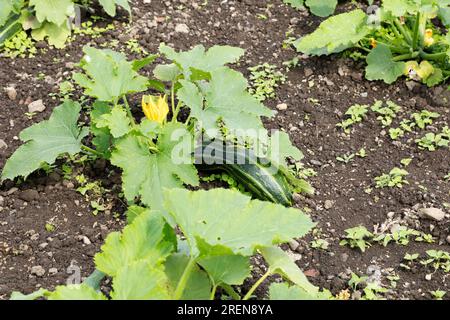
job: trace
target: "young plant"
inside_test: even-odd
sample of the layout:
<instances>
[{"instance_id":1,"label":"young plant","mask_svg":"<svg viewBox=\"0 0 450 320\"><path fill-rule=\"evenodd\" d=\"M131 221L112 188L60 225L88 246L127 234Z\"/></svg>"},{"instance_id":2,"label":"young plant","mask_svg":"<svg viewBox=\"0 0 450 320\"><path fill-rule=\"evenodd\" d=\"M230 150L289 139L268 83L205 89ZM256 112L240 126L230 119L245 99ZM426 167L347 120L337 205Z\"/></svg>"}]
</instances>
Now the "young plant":
<instances>
[{"instance_id":1,"label":"young plant","mask_svg":"<svg viewBox=\"0 0 450 320\"><path fill-rule=\"evenodd\" d=\"M382 174L382 175L375 178L376 186L376 188L395 187L401 188L404 184L409 184L407 183L409 182L404 179L409 173L405 170L400 168L395 167L388 173L390 174Z\"/></svg>"},{"instance_id":2,"label":"young plant","mask_svg":"<svg viewBox=\"0 0 450 320\"><path fill-rule=\"evenodd\" d=\"M26 31L30 30L32 38L37 41L47 39L49 44L61 49L65 44L71 33L70 26L70 19L75 18L76 7L80 6L73 0L64 0L52 1L32 0L28 1L18 0L7 0L1 2L0 25L0 49L8 45L8 41L12 39L17 39L18 34L21 42L25 41L23 37L27 38ZM122 6L131 15L131 9L127 0L100 0L99 2L107 14L113 17L116 15L116 5Z\"/></svg>"},{"instance_id":3,"label":"young plant","mask_svg":"<svg viewBox=\"0 0 450 320\"><path fill-rule=\"evenodd\" d=\"M431 264L435 270L437 270L442 269L444 272L449 273L450 271L450 253L442 250L428 250L426 252L428 256L427 260L423 260L422 259L421 264L425 265L429 265Z\"/></svg>"},{"instance_id":4,"label":"young plant","mask_svg":"<svg viewBox=\"0 0 450 320\"><path fill-rule=\"evenodd\" d=\"M401 110L401 107L391 101L387 101L385 106L383 106L383 102L381 101L376 101L374 105L370 109L380 115L376 118L381 122L383 128L391 125L398 112Z\"/></svg>"},{"instance_id":5,"label":"young plant","mask_svg":"<svg viewBox=\"0 0 450 320\"><path fill-rule=\"evenodd\" d=\"M436 290L434 291L430 291L430 293L435 300L442 300L444 296L445 296L447 292L442 290Z\"/></svg>"},{"instance_id":6,"label":"young plant","mask_svg":"<svg viewBox=\"0 0 450 320\"><path fill-rule=\"evenodd\" d=\"M347 154L340 156L336 157L336 160L343 163L347 164L353 160L355 156L355 154Z\"/></svg>"},{"instance_id":7,"label":"young plant","mask_svg":"<svg viewBox=\"0 0 450 320\"><path fill-rule=\"evenodd\" d=\"M251 85L249 91L255 98L261 102L276 96L276 88L281 84L285 83L286 78L281 72L277 70L275 65L271 65L267 63L248 68L251 73L249 80Z\"/></svg>"},{"instance_id":8,"label":"young plant","mask_svg":"<svg viewBox=\"0 0 450 320\"><path fill-rule=\"evenodd\" d=\"M205 191L189 191L182 189L173 189L164 191L164 211L134 210L129 220L130 224L121 232L113 232L109 234L100 252L95 255L96 281L89 279L81 285L58 286L54 291L41 290L28 296L13 292L12 299L35 299L42 295L50 300L68 300L72 299L93 300L122 300L181 299L185 300L214 299L218 288L231 299L250 299L264 280L273 275L279 275L293 284L290 288L310 299L321 297L318 288L309 283L306 277L284 251L274 245L288 242L293 238L302 237L315 226L307 216L295 209L251 199L235 191L220 189ZM245 280L251 276L250 257L259 252L268 263L268 269L242 297L231 287L242 285ZM112 291L107 295L98 290L100 281L106 275L112 277ZM279 293L289 294L286 288L277 288ZM183 239L174 231L176 225L182 233ZM269 222L272 228L265 228Z\"/></svg>"},{"instance_id":9,"label":"young plant","mask_svg":"<svg viewBox=\"0 0 450 320\"><path fill-rule=\"evenodd\" d=\"M346 111L345 115L350 116L335 126L343 128L344 132L348 134L351 132L350 127L351 127L357 123L362 122L365 116L368 111L368 105L362 105L356 104L352 106Z\"/></svg>"},{"instance_id":10,"label":"young plant","mask_svg":"<svg viewBox=\"0 0 450 320\"><path fill-rule=\"evenodd\" d=\"M393 241L397 244L405 246L409 244L410 238L412 236L419 236L420 232L419 231L402 226L399 227L399 228L391 233L377 235L373 240L380 243L381 244L386 247L389 243Z\"/></svg>"},{"instance_id":11,"label":"young plant","mask_svg":"<svg viewBox=\"0 0 450 320\"><path fill-rule=\"evenodd\" d=\"M416 125L421 129L425 129L427 125L431 125L433 123L433 119L435 119L439 117L439 113L433 112L431 112L427 110L423 110L419 113L414 113L413 112L412 117Z\"/></svg>"},{"instance_id":12,"label":"young plant","mask_svg":"<svg viewBox=\"0 0 450 320\"><path fill-rule=\"evenodd\" d=\"M348 245L352 248L359 248L363 252L372 245L370 243L368 240L372 239L373 234L367 230L364 226L360 226L352 228L345 230L346 234L343 240L341 240L339 244L342 246Z\"/></svg>"},{"instance_id":13,"label":"young plant","mask_svg":"<svg viewBox=\"0 0 450 320\"><path fill-rule=\"evenodd\" d=\"M438 84L447 79L450 70L447 52L450 47L449 39L439 26L438 19L448 28L449 23L447 1L430 0L432 1L383 0L380 8L373 10L367 14L360 9L330 17L321 24L316 31L299 39L295 44L296 49L301 53L318 56L323 55L328 55L350 49L366 56L366 80L382 80L388 84L392 83L403 75L431 86Z\"/></svg>"}]
</instances>

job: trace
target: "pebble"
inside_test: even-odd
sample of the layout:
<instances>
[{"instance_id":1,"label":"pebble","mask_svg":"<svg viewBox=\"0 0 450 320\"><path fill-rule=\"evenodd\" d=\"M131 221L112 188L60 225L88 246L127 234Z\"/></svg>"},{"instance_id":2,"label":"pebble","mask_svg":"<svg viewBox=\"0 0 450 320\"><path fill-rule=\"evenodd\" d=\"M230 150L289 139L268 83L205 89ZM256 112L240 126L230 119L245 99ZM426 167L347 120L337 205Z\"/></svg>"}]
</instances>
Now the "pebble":
<instances>
[{"instance_id":1,"label":"pebble","mask_svg":"<svg viewBox=\"0 0 450 320\"><path fill-rule=\"evenodd\" d=\"M314 160L310 160L310 163L313 165L318 166L322 166L322 163L320 161Z\"/></svg>"},{"instance_id":2,"label":"pebble","mask_svg":"<svg viewBox=\"0 0 450 320\"><path fill-rule=\"evenodd\" d=\"M445 214L441 209L435 208L423 208L419 210L419 214L421 217L431 219L437 221L441 221L445 218Z\"/></svg>"},{"instance_id":3,"label":"pebble","mask_svg":"<svg viewBox=\"0 0 450 320\"><path fill-rule=\"evenodd\" d=\"M50 268L48 271L49 275L53 275L57 273L58 272L57 268Z\"/></svg>"},{"instance_id":4,"label":"pebble","mask_svg":"<svg viewBox=\"0 0 450 320\"><path fill-rule=\"evenodd\" d=\"M0 197L0 206L3 206L4 204L4 199L1 195Z\"/></svg>"},{"instance_id":5,"label":"pebble","mask_svg":"<svg viewBox=\"0 0 450 320\"><path fill-rule=\"evenodd\" d=\"M20 199L25 201L30 202L34 200L38 200L39 198L39 192L36 190L32 189L28 189L21 192L19 196Z\"/></svg>"},{"instance_id":6,"label":"pebble","mask_svg":"<svg viewBox=\"0 0 450 320\"><path fill-rule=\"evenodd\" d=\"M450 245L450 235L448 236L447 236L446 240L449 245Z\"/></svg>"},{"instance_id":7,"label":"pebble","mask_svg":"<svg viewBox=\"0 0 450 320\"><path fill-rule=\"evenodd\" d=\"M289 243L289 246L292 251L296 251L300 244L295 240L291 240Z\"/></svg>"},{"instance_id":8,"label":"pebble","mask_svg":"<svg viewBox=\"0 0 450 320\"><path fill-rule=\"evenodd\" d=\"M349 257L350 256L346 253L343 253L341 256L341 261L345 263L345 261L346 263Z\"/></svg>"},{"instance_id":9,"label":"pebble","mask_svg":"<svg viewBox=\"0 0 450 320\"><path fill-rule=\"evenodd\" d=\"M7 93L9 99L14 101L17 97L17 92L15 88L10 86L5 88L5 92Z\"/></svg>"},{"instance_id":10,"label":"pebble","mask_svg":"<svg viewBox=\"0 0 450 320\"><path fill-rule=\"evenodd\" d=\"M334 204L334 202L330 200L326 200L324 204L325 209L327 209L327 210L332 208Z\"/></svg>"},{"instance_id":11,"label":"pebble","mask_svg":"<svg viewBox=\"0 0 450 320\"><path fill-rule=\"evenodd\" d=\"M387 216L390 220L391 219L395 216L395 212L388 212Z\"/></svg>"},{"instance_id":12,"label":"pebble","mask_svg":"<svg viewBox=\"0 0 450 320\"><path fill-rule=\"evenodd\" d=\"M185 24L177 24L175 28L175 32L180 33L189 33L189 27Z\"/></svg>"},{"instance_id":13,"label":"pebble","mask_svg":"<svg viewBox=\"0 0 450 320\"><path fill-rule=\"evenodd\" d=\"M46 108L44 104L43 103L42 99L40 99L35 101L34 101L29 104L28 105L28 112L30 113L43 112Z\"/></svg>"},{"instance_id":14,"label":"pebble","mask_svg":"<svg viewBox=\"0 0 450 320\"><path fill-rule=\"evenodd\" d=\"M279 104L275 107L279 110L282 111L287 110L288 107L286 103L282 103L280 104Z\"/></svg>"},{"instance_id":15,"label":"pebble","mask_svg":"<svg viewBox=\"0 0 450 320\"><path fill-rule=\"evenodd\" d=\"M0 150L2 149L6 149L8 146L4 140L2 139L0 139Z\"/></svg>"},{"instance_id":16,"label":"pebble","mask_svg":"<svg viewBox=\"0 0 450 320\"><path fill-rule=\"evenodd\" d=\"M31 272L29 272L33 275L37 275L35 276L41 277L45 275L45 269L41 266L37 265L39 266L34 266L31 268Z\"/></svg>"},{"instance_id":17,"label":"pebble","mask_svg":"<svg viewBox=\"0 0 450 320\"><path fill-rule=\"evenodd\" d=\"M425 280L430 281L431 281L432 277L432 275L431 274L427 274L425 277Z\"/></svg>"}]
</instances>

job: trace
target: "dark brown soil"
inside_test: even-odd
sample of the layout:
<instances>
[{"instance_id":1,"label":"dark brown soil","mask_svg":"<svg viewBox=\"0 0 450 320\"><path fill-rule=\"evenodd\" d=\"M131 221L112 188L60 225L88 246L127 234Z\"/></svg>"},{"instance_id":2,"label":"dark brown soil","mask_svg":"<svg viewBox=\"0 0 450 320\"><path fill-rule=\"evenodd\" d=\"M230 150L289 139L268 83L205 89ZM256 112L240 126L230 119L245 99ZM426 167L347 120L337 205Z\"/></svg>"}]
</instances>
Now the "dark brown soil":
<instances>
[{"instance_id":1,"label":"dark brown soil","mask_svg":"<svg viewBox=\"0 0 450 320\"><path fill-rule=\"evenodd\" d=\"M449 108L443 97L449 95L445 90L428 88L418 85L410 91L402 80L391 86L365 80L362 65L341 57L301 58L299 65L286 73L288 81L277 90L277 98L266 102L273 109L280 103L286 103L288 108L266 122L267 128L284 129L305 155L304 164L318 172L310 181L316 189L315 195L301 200L297 206L308 210L318 225L320 232L285 247L315 285L329 289L335 294L347 288L351 272L369 276L389 287L388 275L398 274L397 286L384 296L393 299L430 299L432 290L449 290L448 274L415 264L410 272L400 268L405 253L419 253L424 257L425 250L434 249L449 250L450 221L449 217L450 185L443 177L450 172L450 153L448 148L432 152L419 150L413 140L434 128L411 134L393 143L372 112L348 137L335 127L351 104L372 104L376 100L391 100L404 107L395 123L415 112L424 109L439 112L441 116L432 126L438 128L449 124ZM296 57L295 51L282 47L287 31L292 28L296 37L305 34L319 24L319 19L284 5L281 0L265 1L250 0L208 1L169 1L153 0L148 4L135 0L132 29L116 21L116 29L94 39L79 37L64 50L46 48L34 58L24 59L0 58L0 88L14 84L19 96L12 102L4 92L0 92L0 137L9 147L0 150L0 168L20 143L17 137L22 129L46 118L59 102L48 95L58 92L58 83L67 79L82 55L81 47L88 43L99 45L117 39L123 49L128 39L135 38L149 52L155 52L161 41L182 50L197 44L211 45L224 44L246 48L246 56L237 68L247 73L248 67L267 62L283 68L282 63ZM31 176L26 183L16 185L6 181L0 189L0 298L7 299L12 291L32 292L40 287L51 288L69 279L67 268L74 264L81 267L81 275L86 277L93 268L92 258L108 232L120 228L122 221L115 216L123 212L124 206L116 196L121 182L113 168L98 164L75 164L77 174L82 173L93 181L99 179L108 191L101 199L109 204L109 210L94 216L88 200L75 190L78 183L62 178L60 167L48 177L43 173ZM433 235L436 243L425 244L412 241L406 246L391 243L386 247L375 244L364 253L338 245L345 229L361 225L372 231L375 225L386 222L389 212L399 223ZM374 189L374 178L399 166L402 158L414 158L407 168L409 185L399 188ZM443 209L447 215L441 223L414 216L419 207L433 207ZM28 102L42 98L47 109L30 120L26 115ZM355 152L364 147L368 157L356 157L348 164L339 163L335 157ZM326 239L329 243L329 250L311 249L310 242L314 238ZM191 31L186 34L173 31L178 23L185 23ZM53 232L47 231L45 225L50 222L57 227ZM44 275L35 275L38 265L44 269ZM143 70L148 76L153 69L149 67ZM259 19L257 14L264 14L268 19ZM48 76L40 81L39 73ZM432 273L431 281L424 277ZM139 56L128 51L131 57ZM255 274L261 266L255 266Z\"/></svg>"}]
</instances>

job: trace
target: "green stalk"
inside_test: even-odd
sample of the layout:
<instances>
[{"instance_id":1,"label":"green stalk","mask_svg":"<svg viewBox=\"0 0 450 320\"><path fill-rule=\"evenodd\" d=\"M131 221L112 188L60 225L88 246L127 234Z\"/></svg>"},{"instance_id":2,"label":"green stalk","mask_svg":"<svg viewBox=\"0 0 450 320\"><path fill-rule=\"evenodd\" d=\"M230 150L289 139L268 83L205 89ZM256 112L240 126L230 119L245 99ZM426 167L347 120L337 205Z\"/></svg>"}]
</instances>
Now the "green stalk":
<instances>
[{"instance_id":1,"label":"green stalk","mask_svg":"<svg viewBox=\"0 0 450 320\"><path fill-rule=\"evenodd\" d=\"M230 285L226 284L221 284L221 286L232 299L237 300L241 300L241 298L237 292L236 294L236 292Z\"/></svg>"},{"instance_id":2,"label":"green stalk","mask_svg":"<svg viewBox=\"0 0 450 320\"><path fill-rule=\"evenodd\" d=\"M89 153L93 154L100 157L104 157L102 156L104 155L99 152L91 148L84 145L81 145L81 149L86 152Z\"/></svg>"},{"instance_id":3,"label":"green stalk","mask_svg":"<svg viewBox=\"0 0 450 320\"><path fill-rule=\"evenodd\" d=\"M413 32L412 47L414 51L417 49L418 43L419 30L420 22L420 12L417 12L416 19Z\"/></svg>"},{"instance_id":4,"label":"green stalk","mask_svg":"<svg viewBox=\"0 0 450 320\"><path fill-rule=\"evenodd\" d=\"M400 22L398 18L397 17L394 21L395 24L397 28L403 36L408 44L408 45L412 46L412 41L411 37L409 33L406 29Z\"/></svg>"},{"instance_id":5,"label":"green stalk","mask_svg":"<svg viewBox=\"0 0 450 320\"><path fill-rule=\"evenodd\" d=\"M217 289L217 285L214 285L211 292L210 296L210 300L214 300L215 294Z\"/></svg>"},{"instance_id":6,"label":"green stalk","mask_svg":"<svg viewBox=\"0 0 450 320\"><path fill-rule=\"evenodd\" d=\"M175 106L175 87L174 83L172 83L171 90L171 107L173 115L172 121L177 122L178 111L176 111L177 106Z\"/></svg>"},{"instance_id":7,"label":"green stalk","mask_svg":"<svg viewBox=\"0 0 450 320\"><path fill-rule=\"evenodd\" d=\"M122 99L124 102L126 108L127 114L130 119L131 122L134 128L136 125L136 123L131 111L129 104L125 95L124 96L123 94Z\"/></svg>"},{"instance_id":8,"label":"green stalk","mask_svg":"<svg viewBox=\"0 0 450 320\"><path fill-rule=\"evenodd\" d=\"M180 300L182 296L186 286L188 280L191 273L193 269L196 264L196 259L192 257L191 257L179 281L174 294L174 299L176 300Z\"/></svg>"},{"instance_id":9,"label":"green stalk","mask_svg":"<svg viewBox=\"0 0 450 320\"><path fill-rule=\"evenodd\" d=\"M400 61L412 59L418 56L418 52L412 52L414 53L410 53L401 55L394 57L393 56L393 61L397 62Z\"/></svg>"},{"instance_id":10,"label":"green stalk","mask_svg":"<svg viewBox=\"0 0 450 320\"><path fill-rule=\"evenodd\" d=\"M263 282L271 274L270 269L254 284L243 298L242 300L247 300L251 297L253 293Z\"/></svg>"},{"instance_id":11,"label":"green stalk","mask_svg":"<svg viewBox=\"0 0 450 320\"><path fill-rule=\"evenodd\" d=\"M427 53L421 50L419 53L419 54L422 59L429 60L434 60L432 61L440 60L444 59L447 55L447 52L431 53Z\"/></svg>"}]
</instances>

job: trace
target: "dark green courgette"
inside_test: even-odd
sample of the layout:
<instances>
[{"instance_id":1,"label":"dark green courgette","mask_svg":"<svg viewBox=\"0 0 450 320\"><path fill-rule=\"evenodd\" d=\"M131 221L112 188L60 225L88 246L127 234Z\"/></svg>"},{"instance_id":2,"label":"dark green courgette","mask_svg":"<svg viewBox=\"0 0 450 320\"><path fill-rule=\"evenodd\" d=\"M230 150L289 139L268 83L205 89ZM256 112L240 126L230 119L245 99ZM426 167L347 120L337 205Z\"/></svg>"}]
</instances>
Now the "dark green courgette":
<instances>
[{"instance_id":1,"label":"dark green courgette","mask_svg":"<svg viewBox=\"0 0 450 320\"><path fill-rule=\"evenodd\" d=\"M7 40L13 37L19 32L22 30L22 25L20 21L20 17L22 17L18 14L13 14L1 28L0 26L0 48L2 48Z\"/></svg>"},{"instance_id":2,"label":"dark green courgette","mask_svg":"<svg viewBox=\"0 0 450 320\"><path fill-rule=\"evenodd\" d=\"M293 194L291 186L282 170L272 167L266 159L258 157L250 150L242 147L232 146L221 141L207 141L197 148L195 154L195 163L199 166L201 170L218 170L226 172L242 185L257 198L261 200L269 201L287 206L291 206L293 201Z\"/></svg>"}]
</instances>

